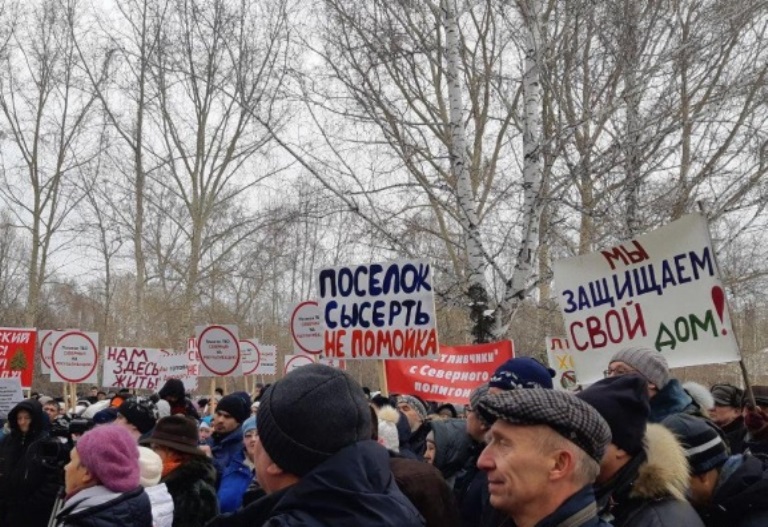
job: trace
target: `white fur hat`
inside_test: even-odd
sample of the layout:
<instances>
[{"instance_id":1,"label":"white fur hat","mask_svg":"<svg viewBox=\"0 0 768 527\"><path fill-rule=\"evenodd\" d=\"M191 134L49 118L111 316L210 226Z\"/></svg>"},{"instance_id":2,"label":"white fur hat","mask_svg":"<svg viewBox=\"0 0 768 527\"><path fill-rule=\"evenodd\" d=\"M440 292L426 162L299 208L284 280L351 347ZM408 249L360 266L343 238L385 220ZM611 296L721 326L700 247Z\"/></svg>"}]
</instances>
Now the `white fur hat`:
<instances>
[{"instance_id":1,"label":"white fur hat","mask_svg":"<svg viewBox=\"0 0 768 527\"><path fill-rule=\"evenodd\" d=\"M387 449L395 452L399 452L399 437L397 429L397 422L399 418L398 412L390 406L383 406L378 413L378 432L379 440Z\"/></svg>"},{"instance_id":2,"label":"white fur hat","mask_svg":"<svg viewBox=\"0 0 768 527\"><path fill-rule=\"evenodd\" d=\"M159 455L149 448L141 446L139 446L139 456L140 482L141 486L145 488L157 485L161 479L163 466L162 461Z\"/></svg>"}]
</instances>

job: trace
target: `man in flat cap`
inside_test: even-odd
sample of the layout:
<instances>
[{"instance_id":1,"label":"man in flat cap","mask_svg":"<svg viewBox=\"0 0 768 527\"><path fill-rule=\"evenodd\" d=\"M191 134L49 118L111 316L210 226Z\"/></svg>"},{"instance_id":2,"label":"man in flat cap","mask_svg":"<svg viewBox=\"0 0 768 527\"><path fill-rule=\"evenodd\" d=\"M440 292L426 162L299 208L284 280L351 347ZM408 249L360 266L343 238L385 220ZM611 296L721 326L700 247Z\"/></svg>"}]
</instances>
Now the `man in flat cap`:
<instances>
[{"instance_id":1,"label":"man in flat cap","mask_svg":"<svg viewBox=\"0 0 768 527\"><path fill-rule=\"evenodd\" d=\"M731 384L721 383L712 386L710 390L714 400L714 406L710 411L711 420L724 432L729 447L732 454L742 453L744 449L744 440L746 433L746 428L742 411L743 390Z\"/></svg>"},{"instance_id":2,"label":"man in flat cap","mask_svg":"<svg viewBox=\"0 0 768 527\"><path fill-rule=\"evenodd\" d=\"M571 527L593 527L610 525L599 518L592 486L600 470L600 461L611 438L609 426L594 408L566 392L541 389L509 391L484 397L477 405L477 410L486 422L490 423L489 440L478 461L478 467L487 472L491 506L506 514L508 518L502 525L513 527L532 527L544 525L567 525Z\"/></svg>"}]
</instances>

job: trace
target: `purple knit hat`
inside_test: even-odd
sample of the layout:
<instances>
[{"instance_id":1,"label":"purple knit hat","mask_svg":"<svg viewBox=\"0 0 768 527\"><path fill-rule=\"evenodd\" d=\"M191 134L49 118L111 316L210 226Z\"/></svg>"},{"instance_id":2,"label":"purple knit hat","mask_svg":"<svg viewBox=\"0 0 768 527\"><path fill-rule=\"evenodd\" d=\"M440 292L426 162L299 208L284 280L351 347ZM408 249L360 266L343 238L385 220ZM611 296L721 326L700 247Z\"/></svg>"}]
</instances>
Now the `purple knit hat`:
<instances>
[{"instance_id":1,"label":"purple knit hat","mask_svg":"<svg viewBox=\"0 0 768 527\"><path fill-rule=\"evenodd\" d=\"M80 458L81 464L104 486L114 492L126 492L139 486L140 479L139 454L137 443L128 430L119 425L109 424L96 427L84 434L78 441L75 447Z\"/></svg>"}]
</instances>

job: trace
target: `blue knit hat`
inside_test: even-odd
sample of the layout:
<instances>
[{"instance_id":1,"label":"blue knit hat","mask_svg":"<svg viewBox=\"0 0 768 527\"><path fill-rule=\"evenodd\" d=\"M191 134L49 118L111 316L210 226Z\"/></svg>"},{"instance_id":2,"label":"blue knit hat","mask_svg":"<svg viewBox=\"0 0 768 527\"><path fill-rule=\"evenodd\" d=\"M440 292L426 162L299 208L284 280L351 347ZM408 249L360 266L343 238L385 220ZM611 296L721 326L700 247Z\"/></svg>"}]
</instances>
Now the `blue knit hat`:
<instances>
[{"instance_id":1,"label":"blue knit hat","mask_svg":"<svg viewBox=\"0 0 768 527\"><path fill-rule=\"evenodd\" d=\"M243 422L242 427L242 431L245 436L249 431L257 429L257 421L256 416L251 416Z\"/></svg>"},{"instance_id":2,"label":"blue knit hat","mask_svg":"<svg viewBox=\"0 0 768 527\"><path fill-rule=\"evenodd\" d=\"M517 357L507 361L497 368L492 377L489 383L490 388L498 388L504 390L509 390L519 388L540 388L553 389L552 379L555 375L555 371L545 366L535 359L528 357Z\"/></svg>"}]
</instances>

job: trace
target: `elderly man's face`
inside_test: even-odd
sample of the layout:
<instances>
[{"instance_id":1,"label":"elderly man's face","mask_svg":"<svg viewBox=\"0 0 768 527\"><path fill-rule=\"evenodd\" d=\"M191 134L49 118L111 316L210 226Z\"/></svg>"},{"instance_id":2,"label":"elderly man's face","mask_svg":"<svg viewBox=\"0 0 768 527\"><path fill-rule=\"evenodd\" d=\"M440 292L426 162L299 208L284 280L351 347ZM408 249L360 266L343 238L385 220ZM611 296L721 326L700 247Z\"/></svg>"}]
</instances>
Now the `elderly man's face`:
<instances>
[{"instance_id":1,"label":"elderly man's face","mask_svg":"<svg viewBox=\"0 0 768 527\"><path fill-rule=\"evenodd\" d=\"M411 431L413 432L419 429L423 421L421 416L418 411L408 404L401 401L397 406L400 411L405 415L408 421Z\"/></svg>"},{"instance_id":2,"label":"elderly man's face","mask_svg":"<svg viewBox=\"0 0 768 527\"><path fill-rule=\"evenodd\" d=\"M549 472L553 467L553 458L544 453L541 446L543 434L553 433L544 426L523 426L513 425L497 419L487 435L488 444L479 457L477 467L487 472L490 502L493 507L511 515L519 512L547 491Z\"/></svg>"},{"instance_id":3,"label":"elderly man's face","mask_svg":"<svg viewBox=\"0 0 768 527\"><path fill-rule=\"evenodd\" d=\"M721 427L729 424L743 414L741 408L736 408L735 407L716 404L713 408L709 409L710 416L714 423Z\"/></svg>"}]
</instances>

